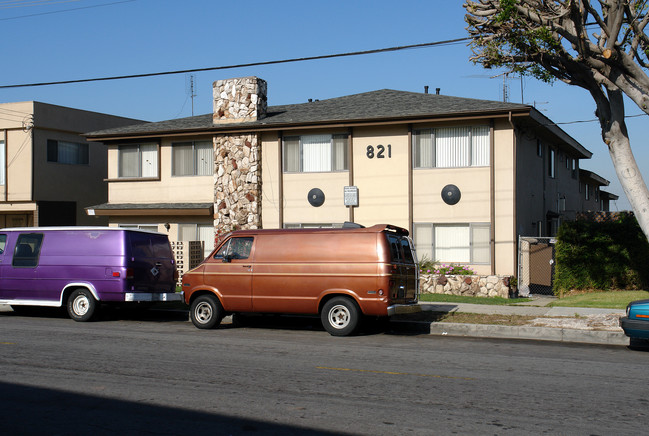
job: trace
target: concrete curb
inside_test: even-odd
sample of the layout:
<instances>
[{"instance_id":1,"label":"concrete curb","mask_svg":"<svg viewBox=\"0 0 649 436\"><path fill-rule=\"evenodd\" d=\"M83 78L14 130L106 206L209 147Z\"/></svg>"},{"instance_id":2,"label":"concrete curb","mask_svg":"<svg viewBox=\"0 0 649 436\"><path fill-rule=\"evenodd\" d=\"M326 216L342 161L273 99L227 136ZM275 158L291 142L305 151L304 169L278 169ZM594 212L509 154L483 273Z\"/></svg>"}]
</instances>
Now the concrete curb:
<instances>
[{"instance_id":1,"label":"concrete curb","mask_svg":"<svg viewBox=\"0 0 649 436\"><path fill-rule=\"evenodd\" d=\"M404 324L401 328L413 328L417 330L431 335L465 337L491 338L498 339L518 339L592 344L609 345L629 346L629 338L622 332L616 332L596 330L585 330L545 327L517 326L510 326L479 324L471 324L440 322L429 323L423 322L397 321L393 324ZM406 327L405 324L411 324Z\"/></svg>"}]
</instances>

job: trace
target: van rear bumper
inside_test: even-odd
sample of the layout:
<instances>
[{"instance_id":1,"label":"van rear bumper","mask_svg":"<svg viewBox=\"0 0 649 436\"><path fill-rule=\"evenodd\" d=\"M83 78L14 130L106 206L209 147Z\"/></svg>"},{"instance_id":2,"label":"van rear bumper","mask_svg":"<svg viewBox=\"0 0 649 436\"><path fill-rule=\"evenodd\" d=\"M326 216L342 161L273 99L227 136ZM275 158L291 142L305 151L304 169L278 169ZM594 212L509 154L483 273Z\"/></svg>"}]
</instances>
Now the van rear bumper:
<instances>
[{"instance_id":1,"label":"van rear bumper","mask_svg":"<svg viewBox=\"0 0 649 436\"><path fill-rule=\"evenodd\" d=\"M170 301L183 301L183 292L177 293L125 293L125 302L134 302L163 301L161 302Z\"/></svg>"},{"instance_id":2,"label":"van rear bumper","mask_svg":"<svg viewBox=\"0 0 649 436\"><path fill-rule=\"evenodd\" d=\"M417 313L422 311L420 304L395 304L387 307L388 316L391 316L401 314Z\"/></svg>"}]
</instances>

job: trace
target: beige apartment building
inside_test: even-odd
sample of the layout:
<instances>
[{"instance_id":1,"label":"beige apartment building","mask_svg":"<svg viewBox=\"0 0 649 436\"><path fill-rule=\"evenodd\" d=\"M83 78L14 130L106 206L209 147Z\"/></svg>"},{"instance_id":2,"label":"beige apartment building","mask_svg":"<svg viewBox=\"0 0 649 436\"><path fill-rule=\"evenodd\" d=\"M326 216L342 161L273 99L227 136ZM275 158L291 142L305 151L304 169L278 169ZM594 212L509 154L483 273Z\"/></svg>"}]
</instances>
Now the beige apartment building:
<instances>
[{"instance_id":1,"label":"beige apartment building","mask_svg":"<svg viewBox=\"0 0 649 436\"><path fill-rule=\"evenodd\" d=\"M137 120L69 108L33 101L0 104L0 227L68 225L91 225L106 224L107 220L98 220L88 216L85 211L86 207L107 200L107 188L105 183L107 163L106 146L100 143L86 141L81 133L91 130L111 128L142 122Z\"/></svg>"},{"instance_id":2,"label":"beige apartment building","mask_svg":"<svg viewBox=\"0 0 649 436\"><path fill-rule=\"evenodd\" d=\"M110 225L149 228L167 232L172 240L203 240L208 253L217 234L240 228L288 228L343 225L347 220L369 226L380 222L406 227L412 233L419 257L468 265L480 274L516 275L518 236L553 236L561 220L573 218L582 208L579 173L581 160L592 157L589 151L531 106L434 94L383 90L283 106L266 106L266 82L255 77L215 81L213 114L95 131L85 134L89 140L102 142L108 146L108 201L88 208L89 215L108 217Z\"/></svg>"}]
</instances>

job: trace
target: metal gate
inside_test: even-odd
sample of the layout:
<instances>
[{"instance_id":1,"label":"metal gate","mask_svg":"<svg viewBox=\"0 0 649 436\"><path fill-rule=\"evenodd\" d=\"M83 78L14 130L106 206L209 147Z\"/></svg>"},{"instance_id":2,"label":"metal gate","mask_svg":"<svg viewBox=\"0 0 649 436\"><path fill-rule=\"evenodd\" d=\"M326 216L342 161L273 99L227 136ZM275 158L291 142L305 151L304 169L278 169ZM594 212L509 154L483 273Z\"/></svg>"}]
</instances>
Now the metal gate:
<instances>
[{"instance_id":1,"label":"metal gate","mask_svg":"<svg viewBox=\"0 0 649 436\"><path fill-rule=\"evenodd\" d=\"M520 296L527 296L531 294L553 295L553 287L555 264L555 246L556 238L546 237L519 237L518 250L519 261L518 274L518 288Z\"/></svg>"}]
</instances>

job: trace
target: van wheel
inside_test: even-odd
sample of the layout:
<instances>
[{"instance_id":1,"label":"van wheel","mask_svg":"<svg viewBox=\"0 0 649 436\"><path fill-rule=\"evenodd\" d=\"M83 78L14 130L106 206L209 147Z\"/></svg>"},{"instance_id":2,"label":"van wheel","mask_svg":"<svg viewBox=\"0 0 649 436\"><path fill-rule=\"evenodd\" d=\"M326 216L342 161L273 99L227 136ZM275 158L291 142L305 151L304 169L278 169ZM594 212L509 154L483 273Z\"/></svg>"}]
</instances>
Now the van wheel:
<instances>
[{"instance_id":1,"label":"van wheel","mask_svg":"<svg viewBox=\"0 0 649 436\"><path fill-rule=\"evenodd\" d=\"M190 310L190 317L193 324L200 329L212 329L219 325L224 315L223 308L219 300L215 296L209 295L204 295L197 298L191 303Z\"/></svg>"},{"instance_id":2,"label":"van wheel","mask_svg":"<svg viewBox=\"0 0 649 436\"><path fill-rule=\"evenodd\" d=\"M349 298L345 297L336 297L325 303L321 313L321 320L325 330L334 336L347 336L353 334L359 326L360 316L360 312L355 302Z\"/></svg>"},{"instance_id":3,"label":"van wheel","mask_svg":"<svg viewBox=\"0 0 649 436\"><path fill-rule=\"evenodd\" d=\"M73 321L83 322L91 320L95 314L97 306L97 302L89 291L85 289L78 289L71 294L67 302L67 310L70 317Z\"/></svg>"}]
</instances>

